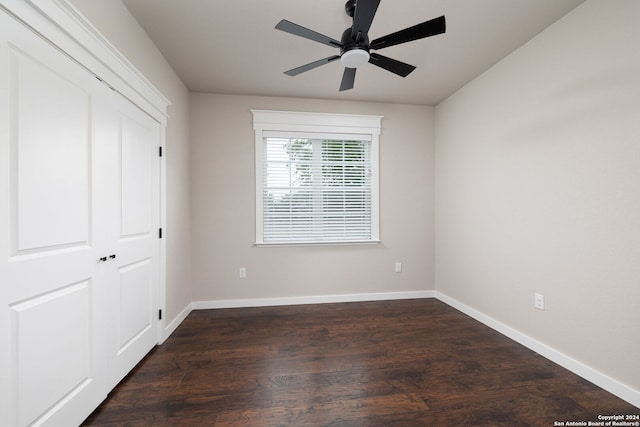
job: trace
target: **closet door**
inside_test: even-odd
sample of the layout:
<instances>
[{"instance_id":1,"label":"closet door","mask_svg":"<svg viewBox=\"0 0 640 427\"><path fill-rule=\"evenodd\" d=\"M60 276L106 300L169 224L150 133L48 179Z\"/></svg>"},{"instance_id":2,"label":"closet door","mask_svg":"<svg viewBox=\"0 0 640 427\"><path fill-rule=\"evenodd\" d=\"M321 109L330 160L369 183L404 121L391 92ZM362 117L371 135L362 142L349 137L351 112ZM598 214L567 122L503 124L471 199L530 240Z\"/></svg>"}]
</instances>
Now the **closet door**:
<instances>
[{"instance_id":1,"label":"closet door","mask_svg":"<svg viewBox=\"0 0 640 427\"><path fill-rule=\"evenodd\" d=\"M113 276L109 280L109 290L112 310L109 316L111 338L110 343L109 377L114 385L131 370L158 341L158 297L159 265L160 159L159 155L160 137L160 124L116 92L112 92L110 99L117 126L115 163L110 180L116 185L110 187L114 193L112 235L114 258L111 263Z\"/></svg>"},{"instance_id":2,"label":"closet door","mask_svg":"<svg viewBox=\"0 0 640 427\"><path fill-rule=\"evenodd\" d=\"M37 425L70 426L79 424L106 396L106 344L102 338L107 330L107 287L104 279L110 263L99 260L107 254L106 231L102 227L105 202L101 189L105 184L101 161L107 147L106 95L109 90L98 80L53 47L0 11L0 171L0 310L1 356L2 368L1 397L8 402L0 424L15 426Z\"/></svg>"}]
</instances>

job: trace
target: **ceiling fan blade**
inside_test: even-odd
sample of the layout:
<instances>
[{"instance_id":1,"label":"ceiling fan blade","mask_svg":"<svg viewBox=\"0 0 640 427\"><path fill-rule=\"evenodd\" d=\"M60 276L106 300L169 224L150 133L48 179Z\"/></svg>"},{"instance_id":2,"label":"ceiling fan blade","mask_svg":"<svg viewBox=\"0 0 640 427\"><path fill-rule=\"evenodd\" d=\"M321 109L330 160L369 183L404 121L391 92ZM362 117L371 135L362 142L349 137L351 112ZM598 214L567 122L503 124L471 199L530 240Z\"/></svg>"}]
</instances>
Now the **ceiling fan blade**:
<instances>
[{"instance_id":1,"label":"ceiling fan blade","mask_svg":"<svg viewBox=\"0 0 640 427\"><path fill-rule=\"evenodd\" d=\"M370 55L369 63L375 65L400 76L405 77L417 68L416 67L388 57L372 52Z\"/></svg>"},{"instance_id":2,"label":"ceiling fan blade","mask_svg":"<svg viewBox=\"0 0 640 427\"><path fill-rule=\"evenodd\" d=\"M353 40L357 40L358 33L361 33L362 40L368 33L380 2L380 0L357 0L353 18L352 37Z\"/></svg>"},{"instance_id":3,"label":"ceiling fan blade","mask_svg":"<svg viewBox=\"0 0 640 427\"><path fill-rule=\"evenodd\" d=\"M446 24L444 15L439 17L388 35L374 40L370 44L370 49L381 49L399 44L416 40L446 32Z\"/></svg>"},{"instance_id":4,"label":"ceiling fan blade","mask_svg":"<svg viewBox=\"0 0 640 427\"><path fill-rule=\"evenodd\" d=\"M333 56L318 60L295 68L284 72L286 74L290 76L295 76L302 73L318 67L326 64L335 60L339 59L341 57L338 55Z\"/></svg>"},{"instance_id":5,"label":"ceiling fan blade","mask_svg":"<svg viewBox=\"0 0 640 427\"><path fill-rule=\"evenodd\" d=\"M345 68L339 91L343 91L351 89L354 87L355 76L356 72L356 68L349 68L345 67Z\"/></svg>"},{"instance_id":6,"label":"ceiling fan blade","mask_svg":"<svg viewBox=\"0 0 640 427\"><path fill-rule=\"evenodd\" d=\"M298 36L312 40L332 47L342 48L342 43L332 38L316 32L304 27L299 25L283 19L277 24L275 28L282 31Z\"/></svg>"}]
</instances>

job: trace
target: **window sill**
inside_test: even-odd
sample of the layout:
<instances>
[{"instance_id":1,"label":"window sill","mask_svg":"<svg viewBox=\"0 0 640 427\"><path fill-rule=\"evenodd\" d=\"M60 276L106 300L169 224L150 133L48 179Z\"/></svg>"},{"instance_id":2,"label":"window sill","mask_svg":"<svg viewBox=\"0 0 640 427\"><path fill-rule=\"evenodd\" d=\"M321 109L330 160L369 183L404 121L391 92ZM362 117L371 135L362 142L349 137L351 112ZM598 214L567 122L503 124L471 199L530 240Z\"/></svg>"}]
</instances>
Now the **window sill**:
<instances>
[{"instance_id":1,"label":"window sill","mask_svg":"<svg viewBox=\"0 0 640 427\"><path fill-rule=\"evenodd\" d=\"M253 245L260 248L265 247L306 247L329 246L352 246L373 245L377 245L383 243L379 240L369 240L365 241L338 241L316 242L280 242L276 243L264 242L257 242Z\"/></svg>"}]
</instances>

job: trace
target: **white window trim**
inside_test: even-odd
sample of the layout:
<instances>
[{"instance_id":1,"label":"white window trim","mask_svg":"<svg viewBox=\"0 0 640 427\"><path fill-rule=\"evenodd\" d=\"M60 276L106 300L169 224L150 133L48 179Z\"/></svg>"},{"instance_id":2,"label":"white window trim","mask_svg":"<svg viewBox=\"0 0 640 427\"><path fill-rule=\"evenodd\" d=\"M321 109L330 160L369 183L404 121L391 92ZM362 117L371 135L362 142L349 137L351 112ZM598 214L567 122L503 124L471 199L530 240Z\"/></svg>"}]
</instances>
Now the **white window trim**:
<instances>
[{"instance_id":1,"label":"white window trim","mask_svg":"<svg viewBox=\"0 0 640 427\"><path fill-rule=\"evenodd\" d=\"M379 141L382 116L324 113L296 112L287 111L257 110L252 109L255 138L256 201L256 246L287 246L370 244L380 243L379 222ZM263 172L263 140L265 132L298 132L340 134L370 135L371 141L370 151L372 168L371 185L371 240L361 241L273 243L263 242Z\"/></svg>"}]
</instances>

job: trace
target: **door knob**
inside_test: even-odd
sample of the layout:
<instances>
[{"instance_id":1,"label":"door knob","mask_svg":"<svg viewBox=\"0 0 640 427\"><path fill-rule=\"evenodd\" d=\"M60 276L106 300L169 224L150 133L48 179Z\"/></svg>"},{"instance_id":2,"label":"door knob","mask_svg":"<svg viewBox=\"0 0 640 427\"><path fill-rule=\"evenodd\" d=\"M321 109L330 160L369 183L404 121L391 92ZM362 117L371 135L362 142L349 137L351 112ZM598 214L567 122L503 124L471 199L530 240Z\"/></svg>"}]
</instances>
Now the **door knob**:
<instances>
[{"instance_id":1,"label":"door knob","mask_svg":"<svg viewBox=\"0 0 640 427\"><path fill-rule=\"evenodd\" d=\"M108 257L111 259L115 259L116 258L116 254L112 254Z\"/></svg>"},{"instance_id":2,"label":"door knob","mask_svg":"<svg viewBox=\"0 0 640 427\"><path fill-rule=\"evenodd\" d=\"M99 259L100 262L105 262L107 261L107 257L105 256L100 258Z\"/></svg>"}]
</instances>

